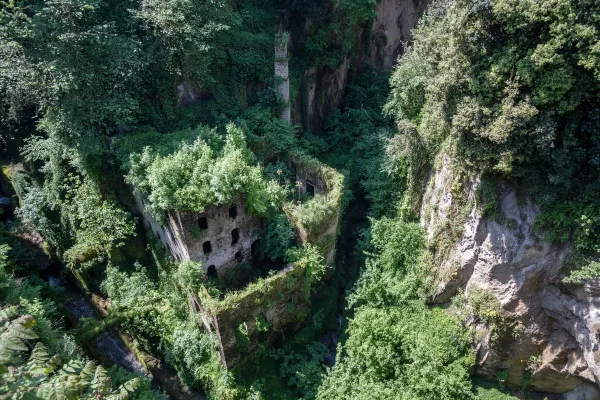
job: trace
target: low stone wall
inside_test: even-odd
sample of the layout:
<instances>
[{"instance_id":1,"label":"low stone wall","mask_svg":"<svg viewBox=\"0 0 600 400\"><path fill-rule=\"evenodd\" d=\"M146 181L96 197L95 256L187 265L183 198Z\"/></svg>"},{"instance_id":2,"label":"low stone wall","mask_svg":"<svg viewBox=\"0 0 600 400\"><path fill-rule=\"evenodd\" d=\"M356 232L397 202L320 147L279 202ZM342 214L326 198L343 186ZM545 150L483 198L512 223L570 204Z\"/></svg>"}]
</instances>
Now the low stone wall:
<instances>
[{"instance_id":1,"label":"low stone wall","mask_svg":"<svg viewBox=\"0 0 600 400\"><path fill-rule=\"evenodd\" d=\"M216 334L223 364L228 368L232 368L248 355L255 351L261 343L270 343L282 336L283 332L293 332L297 330L309 311L310 290L305 274L305 267L299 264L289 266L277 274L268 278L251 284L242 291L229 294L222 300L212 298L206 290L199 294L200 302L199 309L206 330Z\"/></svg>"}]
</instances>

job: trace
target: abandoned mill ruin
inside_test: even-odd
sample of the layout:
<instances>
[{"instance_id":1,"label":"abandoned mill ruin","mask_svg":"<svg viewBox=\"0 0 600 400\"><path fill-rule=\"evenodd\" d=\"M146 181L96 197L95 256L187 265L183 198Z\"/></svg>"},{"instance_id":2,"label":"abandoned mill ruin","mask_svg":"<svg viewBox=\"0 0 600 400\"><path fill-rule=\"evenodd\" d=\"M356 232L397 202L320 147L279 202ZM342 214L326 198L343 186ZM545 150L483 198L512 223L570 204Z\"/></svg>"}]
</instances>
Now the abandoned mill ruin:
<instances>
[{"instance_id":1,"label":"abandoned mill ruin","mask_svg":"<svg viewBox=\"0 0 600 400\"><path fill-rule=\"evenodd\" d=\"M200 316L199 320L206 331L216 336L222 363L229 369L259 348L259 344L282 340L299 329L309 313L315 280L326 278L329 274L316 276L310 265L303 260L284 264L273 270L272 265L266 267L269 272L264 278L249 277L248 270L265 270L264 259L258 255L261 239L265 232L266 217L249 208L249 195L244 188L239 188L230 200L225 203L218 201L206 205L201 211L195 210L171 208L158 215L149 211L149 195L133 188L136 204L147 228L151 230L177 263L189 261L201 264L201 279L214 282L223 289L217 296L204 286L196 293L190 293L190 307ZM317 250L322 264L330 269L334 267L344 176L310 156L300 153L288 153L283 160L289 173L289 191L294 194L291 199L282 203L279 208L294 230L294 242L301 246L311 246ZM289 84L287 70L287 34L277 36L276 45L275 75L279 82L278 92L284 107L281 119L289 124Z\"/></svg>"}]
</instances>

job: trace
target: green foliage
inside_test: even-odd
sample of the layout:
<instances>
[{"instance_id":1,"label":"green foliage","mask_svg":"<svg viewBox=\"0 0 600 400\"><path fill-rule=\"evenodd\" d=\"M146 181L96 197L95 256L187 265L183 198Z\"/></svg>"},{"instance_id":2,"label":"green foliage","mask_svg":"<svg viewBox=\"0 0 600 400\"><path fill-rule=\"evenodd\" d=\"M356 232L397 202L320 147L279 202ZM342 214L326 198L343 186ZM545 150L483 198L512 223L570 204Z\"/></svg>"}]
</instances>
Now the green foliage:
<instances>
[{"instance_id":1,"label":"green foliage","mask_svg":"<svg viewBox=\"0 0 600 400\"><path fill-rule=\"evenodd\" d=\"M270 215L266 222L265 232L261 240L260 251L263 257L271 259L272 261L281 260L285 260L287 250L290 248L294 239L294 232L292 227L285 215L279 212L273 215Z\"/></svg>"},{"instance_id":2,"label":"green foliage","mask_svg":"<svg viewBox=\"0 0 600 400\"><path fill-rule=\"evenodd\" d=\"M265 182L262 167L253 165L255 159L246 145L244 133L232 123L227 128L227 137L221 150L211 143L199 138L192 144L182 144L179 151L163 156L154 153L150 147L145 147L143 154L132 154L131 159L131 169L127 179L148 197L151 209L159 220L163 220L164 210L181 210L202 212L207 205L229 203L242 194L246 196L248 210L252 213L264 215L269 207L277 204L281 197L281 188L274 182Z\"/></svg>"},{"instance_id":3,"label":"green foliage","mask_svg":"<svg viewBox=\"0 0 600 400\"><path fill-rule=\"evenodd\" d=\"M150 29L160 44L167 57L167 66L175 75L187 79L192 79L198 82L211 82L213 78L211 73L217 62L226 55L221 47L224 41L224 34L229 28L232 16L226 0L212 1L170 0L165 1L143 0L140 7L134 15L142 21L144 26Z\"/></svg>"},{"instance_id":4,"label":"green foliage","mask_svg":"<svg viewBox=\"0 0 600 400\"><path fill-rule=\"evenodd\" d=\"M260 160L271 160L282 157L297 146L297 141L295 135L295 131L297 128L282 120L278 116L274 116L272 111L267 108L258 106L254 106L245 111L241 119L237 120L240 126L245 126L248 131L248 142L250 147Z\"/></svg>"},{"instance_id":5,"label":"green foliage","mask_svg":"<svg viewBox=\"0 0 600 400\"><path fill-rule=\"evenodd\" d=\"M177 266L177 270L176 279L181 288L190 293L194 293L198 292L203 285L205 273L202 267L201 263L192 261L183 261Z\"/></svg>"},{"instance_id":6,"label":"green foliage","mask_svg":"<svg viewBox=\"0 0 600 400\"><path fill-rule=\"evenodd\" d=\"M499 189L498 182L492 179L484 179L478 188L477 194L479 203L481 208L482 215L492 220L499 218L501 214L499 207Z\"/></svg>"},{"instance_id":7,"label":"green foliage","mask_svg":"<svg viewBox=\"0 0 600 400\"><path fill-rule=\"evenodd\" d=\"M349 299L350 304L364 304L385 306L395 304L408 299L425 298L427 294L427 285L428 270L421 257L425 245L422 231L419 225L415 223L407 223L400 219L384 218L372 221L370 243L373 251L367 259L355 288Z\"/></svg>"},{"instance_id":8,"label":"green foliage","mask_svg":"<svg viewBox=\"0 0 600 400\"><path fill-rule=\"evenodd\" d=\"M340 65L353 48L353 40L356 27L367 24L375 15L376 0L341 0L332 2L331 6L326 15L325 21L314 25L313 30L310 35L306 46L309 53L311 64L318 67L324 66L333 69Z\"/></svg>"},{"instance_id":9,"label":"green foliage","mask_svg":"<svg viewBox=\"0 0 600 400\"><path fill-rule=\"evenodd\" d=\"M326 163L346 173L347 186L360 194L360 188L364 189L365 197L370 201L370 211L373 216L391 215L395 209L394 205L404 184L401 166L386 163L386 148L393 133L391 119L381 115L381 109L386 100L389 89L389 77L376 71L372 65L364 63L360 70L350 77L342 103L341 110L333 110L324 121L324 131L315 135L305 133L303 145L313 154L317 155Z\"/></svg>"},{"instance_id":10,"label":"green foliage","mask_svg":"<svg viewBox=\"0 0 600 400\"><path fill-rule=\"evenodd\" d=\"M590 261L585 263L581 266L571 271L568 277L564 278L563 281L567 283L582 284L591 280L596 280L600 279L600 262L596 261Z\"/></svg>"},{"instance_id":11,"label":"green foliage","mask_svg":"<svg viewBox=\"0 0 600 400\"><path fill-rule=\"evenodd\" d=\"M322 343L316 342L312 342L307 345L302 353L295 352L290 350L276 349L271 350L269 356L281 362L279 369L282 378L286 380L287 385L295 389L300 399L315 399L318 387L322 380L324 375L325 369L322 362L328 350Z\"/></svg>"},{"instance_id":12,"label":"green foliage","mask_svg":"<svg viewBox=\"0 0 600 400\"><path fill-rule=\"evenodd\" d=\"M0 302L11 304L16 297L21 304L6 307L0 310L0 397L10 399L30 398L43 399L68 398L73 399L95 399L101 397L108 399L162 399L160 395L152 391L148 380L115 368L108 372L102 367L80 357L72 339L65 335L60 339L60 326L57 322L56 306L48 299L41 297L41 287L34 285L31 278L17 278L7 273L13 268L12 260L6 257L7 246L0 246Z\"/></svg>"},{"instance_id":13,"label":"green foliage","mask_svg":"<svg viewBox=\"0 0 600 400\"><path fill-rule=\"evenodd\" d=\"M140 96L144 94L141 71L146 67L146 60L141 50L142 45L135 36L125 34L115 21L116 8L110 9L100 2L91 0L55 0L47 2L10 2L1 6L0 15L0 89L3 94L1 100L10 109L9 118L18 116L29 107L36 107L43 116L38 126L52 137L73 146L72 151L85 157L100 152L107 147L102 138L121 124L135 122L139 108Z\"/></svg>"},{"instance_id":14,"label":"green foliage","mask_svg":"<svg viewBox=\"0 0 600 400\"><path fill-rule=\"evenodd\" d=\"M63 212L69 219L69 223L75 235L75 244L64 253L64 257L70 267L84 267L89 266L89 260L110 253L112 248L123 246L126 239L134 234L135 230L134 222L129 213L119 208L114 202L103 199L97 187L88 179L81 181L77 176L71 176L65 188L66 192L65 196Z\"/></svg>"},{"instance_id":15,"label":"green foliage","mask_svg":"<svg viewBox=\"0 0 600 400\"><path fill-rule=\"evenodd\" d=\"M269 329L271 325L266 319L264 315L263 314L259 314L255 317L256 327L256 328L258 332L267 332Z\"/></svg>"},{"instance_id":16,"label":"green foliage","mask_svg":"<svg viewBox=\"0 0 600 400\"><path fill-rule=\"evenodd\" d=\"M159 133L151 127L142 127L126 134L115 137L111 144L111 149L121 163L121 168L126 171L131 168L131 155L136 154L140 154L144 152L145 147L150 146L153 153L163 156L176 151L180 148L183 143L192 144L199 137L210 143L219 144L221 139L216 131L201 125L194 129L187 129L166 133Z\"/></svg>"},{"instance_id":17,"label":"green foliage","mask_svg":"<svg viewBox=\"0 0 600 400\"><path fill-rule=\"evenodd\" d=\"M330 268L326 265L325 260L318 247L310 244L306 244L300 248L291 248L288 252L288 259L294 264L301 267L305 271L306 281L306 295L308 296L311 289L315 291L315 285L321 281L325 276Z\"/></svg>"},{"instance_id":18,"label":"green foliage","mask_svg":"<svg viewBox=\"0 0 600 400\"><path fill-rule=\"evenodd\" d=\"M216 384L222 379L226 380L228 375L221 363L216 348L214 338L202 332L197 328L188 323L176 326L173 335L173 342L172 346L167 353L167 359L169 363L177 368L180 372L180 376L186 384L197 387L199 382L203 382Z\"/></svg>"},{"instance_id":19,"label":"green foliage","mask_svg":"<svg viewBox=\"0 0 600 400\"><path fill-rule=\"evenodd\" d=\"M472 395L469 371L475 360L469 345L469 337L459 324L439 309L429 309L421 302L409 302L401 305L378 308L367 306L358 309L348 327L350 334L343 346L337 363L319 390L318 399L337 399L350 397L354 399L470 399Z\"/></svg>"},{"instance_id":20,"label":"green foliage","mask_svg":"<svg viewBox=\"0 0 600 400\"><path fill-rule=\"evenodd\" d=\"M443 143L448 144L454 158L473 171L515 181L528 189L543 210L537 226L551 232L550 239L585 235L583 247L592 248L597 241L597 208L595 197L598 190L598 90L600 83L597 48L600 41L596 26L600 9L597 4L568 2L503 0L483 3L469 0L455 1L440 0L432 5L415 32L413 44L400 61L391 79L392 92L385 109L403 127L398 134L403 145L393 151L405 160L409 170L420 170L432 162ZM582 216L589 218L591 231L578 226ZM412 173L415 188L419 187L425 175Z\"/></svg>"},{"instance_id":21,"label":"green foliage","mask_svg":"<svg viewBox=\"0 0 600 400\"><path fill-rule=\"evenodd\" d=\"M331 196L316 194L314 197L302 203L298 206L294 208L294 218L297 219L300 224L310 230L318 230L321 228L335 216L337 215L339 205L335 202L331 200Z\"/></svg>"},{"instance_id":22,"label":"green foliage","mask_svg":"<svg viewBox=\"0 0 600 400\"><path fill-rule=\"evenodd\" d=\"M9 369L0 367L0 374L3 378L0 385L0 396L17 399L22 398L51 399L59 398L84 399L104 398L115 400L127 398L138 398L135 394L140 388L142 381L137 377L127 380L117 387L113 386L106 370L101 366L97 366L90 362L75 359L62 364L58 355L50 356L45 346L41 343L37 343L26 363L18 363ZM146 399L150 398L154 399L161 398L150 391L146 380L146 393L142 398ZM14 346L10 349L15 352L20 351L27 351L27 347ZM20 338L35 339L30 330L28 335L21 334ZM22 317L18 320L28 319L35 323L33 317L27 315ZM11 324L8 331L2 333L3 338L5 333L10 332Z\"/></svg>"},{"instance_id":23,"label":"green foliage","mask_svg":"<svg viewBox=\"0 0 600 400\"><path fill-rule=\"evenodd\" d=\"M109 266L102 288L111 300L110 314L124 319L123 326L138 339L139 343L147 351L164 355L169 363L175 368L182 381L190 386L208 388L215 398L232 399L237 396L232 376L221 364L214 337L201 330L199 317L191 313L188 301L190 295L189 290L195 289L204 274L198 271L199 263L186 262L183 266L174 266L164 256L164 250L159 243L152 243L150 249L155 257L157 278L137 264L134 271L130 273ZM183 285L180 284L183 277L192 278Z\"/></svg>"},{"instance_id":24,"label":"green foliage","mask_svg":"<svg viewBox=\"0 0 600 400\"><path fill-rule=\"evenodd\" d=\"M124 325L127 329L141 337L162 340L169 344L172 340L173 328L180 318L185 316L180 309L186 306L177 303L185 304L185 300L176 290L167 296L145 272L140 269L130 274L120 271L115 267L109 266L106 271L106 278L102 284L102 290L111 298L111 312L122 313L127 317Z\"/></svg>"},{"instance_id":25,"label":"green foliage","mask_svg":"<svg viewBox=\"0 0 600 400\"><path fill-rule=\"evenodd\" d=\"M248 353L250 342L248 335L247 330L245 323L242 323L237 326L235 330L235 334L236 346L237 349L240 354L245 355Z\"/></svg>"},{"instance_id":26,"label":"green foliage","mask_svg":"<svg viewBox=\"0 0 600 400\"><path fill-rule=\"evenodd\" d=\"M491 383L486 381L476 380L474 387L474 395L476 400L510 400L517 399L517 397L511 395L501 390Z\"/></svg>"},{"instance_id":27,"label":"green foliage","mask_svg":"<svg viewBox=\"0 0 600 400\"><path fill-rule=\"evenodd\" d=\"M499 300L490 292L478 287L473 286L469 288L469 293L468 300L473 310L473 314L485 323L490 323L497 322L501 317L501 306Z\"/></svg>"}]
</instances>

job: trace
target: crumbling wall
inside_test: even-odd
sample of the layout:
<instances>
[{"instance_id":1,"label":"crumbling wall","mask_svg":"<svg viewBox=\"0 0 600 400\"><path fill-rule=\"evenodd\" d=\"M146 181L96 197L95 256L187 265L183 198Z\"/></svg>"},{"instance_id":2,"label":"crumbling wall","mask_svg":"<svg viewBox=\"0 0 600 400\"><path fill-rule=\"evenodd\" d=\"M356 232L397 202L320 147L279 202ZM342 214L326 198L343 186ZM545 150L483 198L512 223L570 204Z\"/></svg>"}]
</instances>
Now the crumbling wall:
<instances>
[{"instance_id":1,"label":"crumbling wall","mask_svg":"<svg viewBox=\"0 0 600 400\"><path fill-rule=\"evenodd\" d=\"M208 331L216 334L223 364L228 368L232 368L246 356L256 350L261 343L270 343L282 336L283 332L293 332L297 330L309 310L309 288L305 277L306 270L304 266L298 264L289 266L277 274L268 278L249 285L245 290L230 294L222 300L212 298L205 289L200 295L200 310L205 327ZM262 325L262 333L257 321Z\"/></svg>"},{"instance_id":2,"label":"crumbling wall","mask_svg":"<svg viewBox=\"0 0 600 400\"><path fill-rule=\"evenodd\" d=\"M138 207L143 215L146 225L150 227L177 260L182 261L190 260L200 262L205 270L214 265L217 274L222 275L230 268L244 261L250 260L252 244L258 239L262 226L262 218L248 214L245 205L245 199L241 198L232 204L207 207L203 213L172 211L165 213L166 226L162 226L145 210L143 196L138 192L134 190L134 194ZM199 222L201 218L206 218L207 229L201 229ZM239 234L237 242L233 243L232 233L235 228ZM204 246L209 241L211 252L205 253ZM235 207L236 213L235 217L230 216L230 207Z\"/></svg>"},{"instance_id":3,"label":"crumbling wall","mask_svg":"<svg viewBox=\"0 0 600 400\"><path fill-rule=\"evenodd\" d=\"M314 198L307 201L321 201L325 205L320 209L324 212L318 216L318 221L308 224L303 217L303 212L311 206L307 203L289 203L284 206L284 211L295 228L299 239L302 244L312 244L318 246L328 265L333 265L335 260L336 240L341 209L341 204L344 188L344 176L334 169L323 164L317 160L309 156L301 154L290 155L289 162L290 168L295 172L297 185L301 194L305 196L309 184L314 188Z\"/></svg>"},{"instance_id":4,"label":"crumbling wall","mask_svg":"<svg viewBox=\"0 0 600 400\"><path fill-rule=\"evenodd\" d=\"M170 229L164 227L155 220L151 214L146 211L145 205L146 201L141 193L134 188L133 193L137 208L143 217L144 225L153 231L163 244L177 260L190 260L189 255L186 247Z\"/></svg>"},{"instance_id":5,"label":"crumbling wall","mask_svg":"<svg viewBox=\"0 0 600 400\"><path fill-rule=\"evenodd\" d=\"M256 350L260 343L272 342L296 331L308 314L310 306L310 282L303 264L297 263L270 277L251 284L244 290L228 295L222 300L212 298L206 290L199 294L199 302L198 307L206 330L214 333L217 337L223 364L228 368L235 366L247 355ZM302 154L290 155L289 162L290 168L295 172L301 193L307 190L308 183L314 187L314 198L307 201L304 205L291 202L283 206L286 214L296 228L300 242L315 245L319 248L328 265L334 265L337 233L343 187L343 175L313 158ZM323 201L328 212L312 226L303 223L302 214L309 201ZM261 323L269 328L261 330Z\"/></svg>"},{"instance_id":6,"label":"crumbling wall","mask_svg":"<svg viewBox=\"0 0 600 400\"><path fill-rule=\"evenodd\" d=\"M249 261L252 244L258 239L262 226L262 218L247 213L244 197L233 203L220 206L207 207L203 213L172 211L168 213L168 223L169 229L185 247L189 255L187 259L200 262L206 270L213 265L220 276L229 268L244 261ZM233 243L232 233L234 229L238 230L238 243ZM202 230L199 223L201 218L206 218L207 228ZM236 217L230 216L229 212L231 207L236 207ZM205 254L205 245L209 241L211 251Z\"/></svg>"}]
</instances>

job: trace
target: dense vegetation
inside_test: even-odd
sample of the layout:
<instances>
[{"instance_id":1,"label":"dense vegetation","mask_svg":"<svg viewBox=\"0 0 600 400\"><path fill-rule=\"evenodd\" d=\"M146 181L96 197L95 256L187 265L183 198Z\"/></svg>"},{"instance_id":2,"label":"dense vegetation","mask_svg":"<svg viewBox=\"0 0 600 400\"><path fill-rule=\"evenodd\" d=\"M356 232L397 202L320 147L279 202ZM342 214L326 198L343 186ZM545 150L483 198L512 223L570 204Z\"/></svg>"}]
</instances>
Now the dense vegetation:
<instances>
[{"instance_id":1,"label":"dense vegetation","mask_svg":"<svg viewBox=\"0 0 600 400\"><path fill-rule=\"evenodd\" d=\"M17 240L8 240L13 242L13 249L6 244L0 245L0 301L4 306L0 311L0 394L4 398L73 398L92 399L100 397L111 399L131 398L136 399L161 399L165 396L152 390L146 377L136 376L116 367L111 368L107 371L102 365L98 365L88 359L72 335L66 332L64 323L59 319L60 314L57 302L66 300L65 293L52 288L30 271L36 266L24 262L17 249L30 250ZM7 232L1 231L4 240Z\"/></svg>"},{"instance_id":2,"label":"dense vegetation","mask_svg":"<svg viewBox=\"0 0 600 400\"><path fill-rule=\"evenodd\" d=\"M391 80L392 91L385 110L397 120L401 132L396 138L396 164L401 158L409 180L409 191L418 191L427 169L440 151L451 152L466 170L483 174L487 181L488 203L487 212L493 215L498 191L495 182L507 180L535 199L543 211L536 223L549 239L574 240L579 263L589 264L598 253L600 222L598 211L598 157L600 153L598 133L599 46L600 38L597 25L600 11L597 2L495 0L491 2L458 1L450 3L440 2L432 6L415 33L414 43L400 62ZM600 271L588 272L588 277L599 277Z\"/></svg>"},{"instance_id":3,"label":"dense vegetation","mask_svg":"<svg viewBox=\"0 0 600 400\"><path fill-rule=\"evenodd\" d=\"M85 341L85 325L71 331L59 319L68 313L58 305L65 293L40 279L29 238L40 236L45 253L64 266L85 294L92 290L111 299L108 319L131 333L140 349L166 360L186 385L206 391L212 399L510 399L503 388L471 380L474 364L472 334L455 308L432 307L434 255L416 219L424 179L440 153L449 153L462 173L483 176L482 211L493 219L501 184L510 184L542 206L538 227L551 240L573 241L575 250L565 283L578 284L600 277L599 145L600 7L594 0L554 0L434 1L391 77L360 59L376 6L376 0L162 0L12 0L0 4L0 140L3 145L1 191L19 202L15 217L5 215L0 241L0 398L52 398L163 398L146 379L91 363L76 343ZM298 317L305 322L296 334L272 346L264 346L232 371L222 366L215 336L205 332L194 306L194 297L205 290L224 307L236 302L248 274L254 281L249 288L262 288L270 272L252 270L244 263L219 282L207 276L199 262L175 262L151 231L144 231L129 185L141 192L148 210L161 224L169 210L201 211L211 204L226 204L243 195L250 212L266 217L260 254L266 265L294 262L306 268L304 295L313 299L312 307ZM360 240L355 248L338 255L336 271L329 271L315 247L296 247L293 229L280 207L290 207L292 217L316 231L341 206L326 196L301 197L285 158L294 151L343 171L345 185L335 186L348 213L341 222L342 231L363 230L342 237ZM348 61L352 67L341 106L328 114L319 130L311 133L303 105L307 71L331 71ZM291 31L290 86L295 127L283 122L273 74L273 44L280 27ZM485 323L498 318L498 309L488 307L484 294L462 305ZM341 334L334 367L325 366L332 350L321 342L330 333ZM256 319L259 332L270 328L266 320ZM357 280L348 268L353 262L359 266ZM240 327L238 344L243 352L245 336Z\"/></svg>"}]
</instances>

